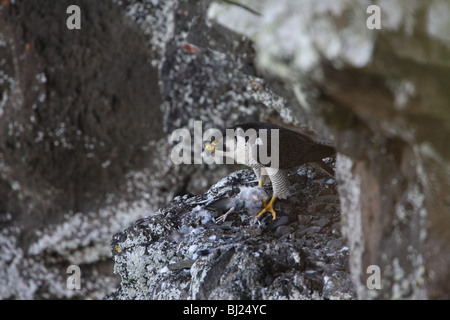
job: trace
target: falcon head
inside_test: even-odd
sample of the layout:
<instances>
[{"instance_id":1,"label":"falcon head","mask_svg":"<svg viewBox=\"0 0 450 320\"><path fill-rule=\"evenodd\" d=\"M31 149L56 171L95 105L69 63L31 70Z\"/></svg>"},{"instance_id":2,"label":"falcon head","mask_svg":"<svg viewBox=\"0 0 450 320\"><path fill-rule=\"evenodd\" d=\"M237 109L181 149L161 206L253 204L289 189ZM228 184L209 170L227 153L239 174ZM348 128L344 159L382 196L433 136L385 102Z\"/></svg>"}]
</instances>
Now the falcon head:
<instances>
[{"instance_id":1,"label":"falcon head","mask_svg":"<svg viewBox=\"0 0 450 320\"><path fill-rule=\"evenodd\" d=\"M263 141L258 136L257 130L253 129L247 129L245 132L243 128L237 126L233 128L222 130L217 136L213 136L210 142L206 144L205 148L211 151L211 154L215 154L215 156L223 156L234 159L238 163L252 166L256 161L257 155L257 150L256 146L262 145Z\"/></svg>"}]
</instances>

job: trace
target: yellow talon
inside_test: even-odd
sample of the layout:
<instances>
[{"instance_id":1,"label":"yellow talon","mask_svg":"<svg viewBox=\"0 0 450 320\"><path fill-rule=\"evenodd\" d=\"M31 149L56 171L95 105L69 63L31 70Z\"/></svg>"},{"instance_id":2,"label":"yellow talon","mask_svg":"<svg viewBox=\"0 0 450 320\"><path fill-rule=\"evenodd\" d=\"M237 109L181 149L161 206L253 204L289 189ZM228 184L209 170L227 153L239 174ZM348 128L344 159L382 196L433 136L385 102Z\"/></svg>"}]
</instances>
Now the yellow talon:
<instances>
[{"instance_id":1,"label":"yellow talon","mask_svg":"<svg viewBox=\"0 0 450 320\"><path fill-rule=\"evenodd\" d=\"M273 208L273 205L277 197L275 196L277 195L273 195L271 199L268 204L264 199L263 201L264 207L262 211L257 215L256 214L255 218L258 218L268 211L268 212L272 213L272 220L275 220L276 218L276 213Z\"/></svg>"}]
</instances>

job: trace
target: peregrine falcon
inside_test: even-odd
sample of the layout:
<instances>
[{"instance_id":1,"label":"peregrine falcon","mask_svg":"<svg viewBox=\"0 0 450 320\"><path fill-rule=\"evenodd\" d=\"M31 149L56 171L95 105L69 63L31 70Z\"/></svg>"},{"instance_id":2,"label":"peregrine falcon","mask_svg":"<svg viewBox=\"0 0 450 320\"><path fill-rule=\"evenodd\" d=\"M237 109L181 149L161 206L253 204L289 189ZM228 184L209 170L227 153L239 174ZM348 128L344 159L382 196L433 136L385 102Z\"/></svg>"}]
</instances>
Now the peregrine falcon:
<instances>
[{"instance_id":1,"label":"peregrine falcon","mask_svg":"<svg viewBox=\"0 0 450 320\"><path fill-rule=\"evenodd\" d=\"M256 217L260 217L267 212L271 213L274 221L276 217L276 213L273 207L276 198L285 199L289 196L289 182L287 174L288 169L310 163L316 163L329 174L334 176L333 170L325 165L322 160L335 154L335 148L308 136L274 124L262 122L250 122L237 125L221 131L222 136L212 138L210 143L206 144L206 149L216 156L231 158L238 163L247 165L253 169L258 181L260 188L270 180L272 184L273 194L269 202L264 201L264 207Z\"/></svg>"}]
</instances>

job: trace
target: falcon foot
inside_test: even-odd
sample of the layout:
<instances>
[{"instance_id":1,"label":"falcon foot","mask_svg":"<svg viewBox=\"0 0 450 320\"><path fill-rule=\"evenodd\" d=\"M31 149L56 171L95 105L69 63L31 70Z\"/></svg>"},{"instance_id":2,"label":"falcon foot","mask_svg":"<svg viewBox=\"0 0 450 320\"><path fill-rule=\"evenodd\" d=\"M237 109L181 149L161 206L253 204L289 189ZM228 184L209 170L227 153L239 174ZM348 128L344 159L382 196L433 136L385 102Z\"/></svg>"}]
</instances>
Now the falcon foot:
<instances>
[{"instance_id":1,"label":"falcon foot","mask_svg":"<svg viewBox=\"0 0 450 320\"><path fill-rule=\"evenodd\" d=\"M263 210L259 212L259 214L254 217L257 218L261 217L264 213L268 212L272 213L272 220L275 220L276 218L276 213L273 208L273 204L275 201L277 197L274 194L268 204L265 200L263 200L264 206Z\"/></svg>"}]
</instances>

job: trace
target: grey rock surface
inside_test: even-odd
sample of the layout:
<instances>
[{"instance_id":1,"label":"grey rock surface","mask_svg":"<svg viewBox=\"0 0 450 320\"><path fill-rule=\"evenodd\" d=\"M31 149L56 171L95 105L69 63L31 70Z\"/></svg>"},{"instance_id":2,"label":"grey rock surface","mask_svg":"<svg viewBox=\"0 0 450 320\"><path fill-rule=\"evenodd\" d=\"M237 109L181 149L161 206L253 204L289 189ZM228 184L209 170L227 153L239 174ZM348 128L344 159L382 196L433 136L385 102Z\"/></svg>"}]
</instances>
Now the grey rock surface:
<instances>
[{"instance_id":1,"label":"grey rock surface","mask_svg":"<svg viewBox=\"0 0 450 320\"><path fill-rule=\"evenodd\" d=\"M199 111L211 118L210 127L219 123L233 112L220 116L215 106L235 100L235 114L253 114L253 119L257 119L257 102L244 91L247 84L228 55L212 51L196 52L187 46L188 26L197 14L197 3L185 1L116 1L97 3L80 0L82 30L65 29L66 8L73 3L67 0L52 4L47 1L11 1L1 6L0 55L1 68L0 137L0 298L101 298L118 285L109 251L109 242L112 235L146 214L159 208L179 194L190 192L204 192L219 176L224 176L234 168L199 165L174 165L170 158L173 145L169 142L173 129L185 126L192 131L192 119L201 120ZM66 288L67 267L73 264L80 266L84 283L80 291ZM242 112L241 105L255 104ZM199 101L204 101L212 113Z\"/></svg>"},{"instance_id":2,"label":"grey rock surface","mask_svg":"<svg viewBox=\"0 0 450 320\"><path fill-rule=\"evenodd\" d=\"M260 221L253 218L245 208L228 216L225 222L216 224L215 219L220 213L204 209L211 203L223 198L235 196L246 181L255 180L253 172L249 169L234 172L211 187L205 194L179 196L155 213L141 219L112 238L112 250L115 263L115 271L122 279L120 288L108 297L112 299L353 299L355 295L348 267L349 248L344 244L340 231L339 206L335 180L311 167L306 166L299 169L291 170L289 174L292 196L286 200L277 200L275 208L279 217L274 222L269 214Z\"/></svg>"},{"instance_id":3,"label":"grey rock surface","mask_svg":"<svg viewBox=\"0 0 450 320\"><path fill-rule=\"evenodd\" d=\"M359 299L448 298L450 290L450 210L448 194L450 189L449 150L447 144L450 116L450 96L447 84L450 78L450 42L448 36L450 5L446 0L422 1L316 1L283 1L240 1L261 14L257 17L242 7L216 0L209 8L208 15L224 26L245 35L254 41L256 54L255 63L269 85L273 83L289 85L306 119L314 123L313 127L324 133L322 122L332 131L338 152L337 167L343 232L348 242L351 254L350 265ZM381 269L381 289L375 290L367 288L368 268L375 265ZM368 28L375 20L379 20L379 28Z\"/></svg>"}]
</instances>

